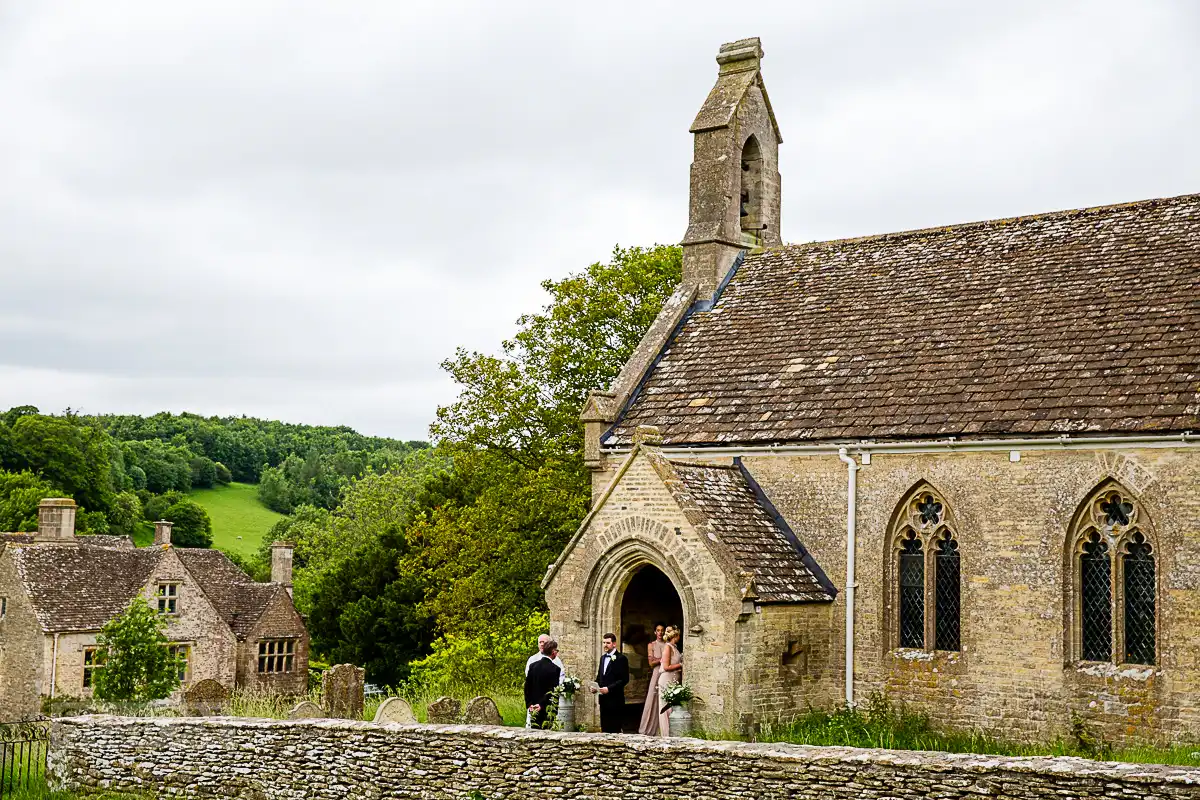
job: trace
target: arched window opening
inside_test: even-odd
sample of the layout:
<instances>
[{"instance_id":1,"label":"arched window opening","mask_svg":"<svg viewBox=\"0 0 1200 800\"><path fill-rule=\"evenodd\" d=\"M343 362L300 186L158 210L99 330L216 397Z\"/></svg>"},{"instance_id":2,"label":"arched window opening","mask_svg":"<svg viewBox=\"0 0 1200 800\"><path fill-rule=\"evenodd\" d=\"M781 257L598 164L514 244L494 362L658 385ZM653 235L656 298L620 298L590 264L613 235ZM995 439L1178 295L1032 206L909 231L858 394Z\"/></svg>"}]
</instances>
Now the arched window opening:
<instances>
[{"instance_id":1,"label":"arched window opening","mask_svg":"<svg viewBox=\"0 0 1200 800\"><path fill-rule=\"evenodd\" d=\"M891 647L952 651L961 651L961 562L954 524L944 499L925 485L910 493L900 505L893 520L893 531L890 539L891 559L889 563L888 596L885 612L885 624L888 628L887 637Z\"/></svg>"},{"instance_id":2,"label":"arched window opening","mask_svg":"<svg viewBox=\"0 0 1200 800\"><path fill-rule=\"evenodd\" d=\"M741 229L744 235L756 243L760 238L764 225L762 219L762 159L761 150L757 138L752 135L746 141L742 151L739 212Z\"/></svg>"},{"instance_id":3,"label":"arched window opening","mask_svg":"<svg viewBox=\"0 0 1200 800\"><path fill-rule=\"evenodd\" d=\"M922 544L915 532L909 531L899 550L899 593L900 647L924 648L925 584L924 555L922 551Z\"/></svg>"},{"instance_id":4,"label":"arched window opening","mask_svg":"<svg viewBox=\"0 0 1200 800\"><path fill-rule=\"evenodd\" d=\"M1155 593L1156 583L1155 564L1151 547L1141 533L1135 533L1126 545L1123 557L1124 587L1124 613L1125 663L1153 665L1155 659Z\"/></svg>"},{"instance_id":5,"label":"arched window opening","mask_svg":"<svg viewBox=\"0 0 1200 800\"><path fill-rule=\"evenodd\" d=\"M1068 595L1066 640L1071 660L1150 665L1155 664L1158 637L1157 614L1158 574L1152 532L1136 500L1115 482L1110 481L1089 497L1077 515L1071 539L1070 581L1067 585Z\"/></svg>"},{"instance_id":6,"label":"arched window opening","mask_svg":"<svg viewBox=\"0 0 1200 800\"><path fill-rule=\"evenodd\" d=\"M1107 544L1101 538L1099 533L1093 531L1083 545L1080 557L1080 567L1082 602L1082 654L1084 660L1107 661L1111 659L1111 565Z\"/></svg>"},{"instance_id":7,"label":"arched window opening","mask_svg":"<svg viewBox=\"0 0 1200 800\"><path fill-rule=\"evenodd\" d=\"M960 573L958 545L950 531L946 530L937 542L938 549L935 558L935 641L937 650L954 651L960 650Z\"/></svg>"}]
</instances>

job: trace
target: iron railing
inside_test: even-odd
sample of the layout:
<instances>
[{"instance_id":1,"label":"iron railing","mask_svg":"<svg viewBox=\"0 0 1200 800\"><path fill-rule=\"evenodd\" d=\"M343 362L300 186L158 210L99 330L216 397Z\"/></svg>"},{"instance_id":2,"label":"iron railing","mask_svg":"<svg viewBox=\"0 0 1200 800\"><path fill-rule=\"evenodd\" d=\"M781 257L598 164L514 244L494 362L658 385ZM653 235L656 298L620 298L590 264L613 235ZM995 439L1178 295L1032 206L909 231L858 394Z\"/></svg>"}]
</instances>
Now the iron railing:
<instances>
[{"instance_id":1,"label":"iron railing","mask_svg":"<svg viewBox=\"0 0 1200 800\"><path fill-rule=\"evenodd\" d=\"M0 800L15 796L44 786L49 729L45 720L36 720L13 722L0 722Z\"/></svg>"}]
</instances>

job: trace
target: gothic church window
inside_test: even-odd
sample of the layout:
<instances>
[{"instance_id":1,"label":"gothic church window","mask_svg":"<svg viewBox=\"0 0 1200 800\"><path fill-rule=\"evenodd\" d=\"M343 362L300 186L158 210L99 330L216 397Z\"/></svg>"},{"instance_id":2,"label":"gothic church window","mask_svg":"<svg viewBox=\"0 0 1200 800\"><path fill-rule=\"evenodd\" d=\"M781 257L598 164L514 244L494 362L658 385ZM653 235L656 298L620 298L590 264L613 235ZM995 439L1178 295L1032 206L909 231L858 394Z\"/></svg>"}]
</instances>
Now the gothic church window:
<instances>
[{"instance_id":1,"label":"gothic church window","mask_svg":"<svg viewBox=\"0 0 1200 800\"><path fill-rule=\"evenodd\" d=\"M1131 493L1110 481L1092 494L1081 507L1073 527L1069 550L1070 562L1067 616L1067 641L1069 660L1150 665L1156 663L1157 629L1157 574L1156 555L1148 522Z\"/></svg>"},{"instance_id":2,"label":"gothic church window","mask_svg":"<svg viewBox=\"0 0 1200 800\"><path fill-rule=\"evenodd\" d=\"M909 495L898 510L893 527L887 612L885 616L889 630L888 639L893 647L953 651L961 650L961 569L959 545L944 499L929 487L923 486Z\"/></svg>"}]
</instances>

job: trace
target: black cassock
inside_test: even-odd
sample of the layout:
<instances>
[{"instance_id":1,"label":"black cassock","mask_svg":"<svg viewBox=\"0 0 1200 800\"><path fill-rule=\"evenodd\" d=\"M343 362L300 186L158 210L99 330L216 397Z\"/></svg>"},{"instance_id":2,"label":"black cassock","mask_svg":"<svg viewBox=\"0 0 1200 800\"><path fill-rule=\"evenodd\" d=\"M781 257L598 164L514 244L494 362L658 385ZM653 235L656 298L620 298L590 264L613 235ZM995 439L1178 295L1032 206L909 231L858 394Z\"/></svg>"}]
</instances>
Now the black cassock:
<instances>
[{"instance_id":1,"label":"black cassock","mask_svg":"<svg viewBox=\"0 0 1200 800\"><path fill-rule=\"evenodd\" d=\"M560 668L550 658L543 655L543 657L531 665L526 676L524 686L524 696L526 708L536 704L541 706L541 710L531 716L531 723L534 728L541 728L545 721L551 694L558 685L560 678Z\"/></svg>"}]
</instances>

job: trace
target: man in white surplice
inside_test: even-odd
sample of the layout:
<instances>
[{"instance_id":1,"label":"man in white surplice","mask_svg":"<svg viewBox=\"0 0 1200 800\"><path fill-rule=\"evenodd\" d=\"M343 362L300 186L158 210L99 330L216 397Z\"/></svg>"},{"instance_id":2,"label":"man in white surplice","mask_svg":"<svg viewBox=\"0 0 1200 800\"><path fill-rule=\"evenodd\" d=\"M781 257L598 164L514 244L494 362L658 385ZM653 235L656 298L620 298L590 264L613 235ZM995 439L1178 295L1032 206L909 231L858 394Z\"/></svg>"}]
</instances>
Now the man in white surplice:
<instances>
[{"instance_id":1,"label":"man in white surplice","mask_svg":"<svg viewBox=\"0 0 1200 800\"><path fill-rule=\"evenodd\" d=\"M525 668L525 674L528 675L530 667L543 656L543 650L545 645L550 639L549 634L541 634L538 639L538 651L528 658ZM566 674L563 664L559 656L556 656L551 659L559 668L560 672L560 678L559 682L561 683ZM527 710L525 725L526 729L531 727L531 716Z\"/></svg>"}]
</instances>

